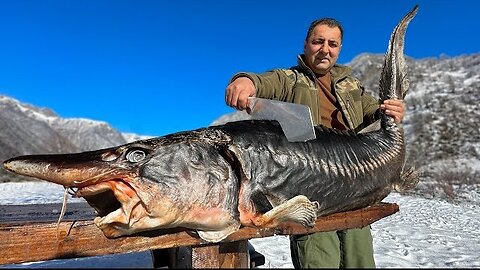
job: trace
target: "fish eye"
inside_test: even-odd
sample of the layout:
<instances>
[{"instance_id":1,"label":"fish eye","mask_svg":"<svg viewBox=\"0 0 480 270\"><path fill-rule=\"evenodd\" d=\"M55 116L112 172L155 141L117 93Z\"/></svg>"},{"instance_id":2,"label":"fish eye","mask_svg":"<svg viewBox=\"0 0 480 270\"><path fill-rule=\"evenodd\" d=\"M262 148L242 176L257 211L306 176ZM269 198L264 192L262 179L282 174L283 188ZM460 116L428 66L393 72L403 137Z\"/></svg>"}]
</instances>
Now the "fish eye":
<instances>
[{"instance_id":1,"label":"fish eye","mask_svg":"<svg viewBox=\"0 0 480 270\"><path fill-rule=\"evenodd\" d=\"M136 149L129 151L126 155L126 159L129 161L134 163L142 161L146 156L146 152L142 150L138 149Z\"/></svg>"}]
</instances>

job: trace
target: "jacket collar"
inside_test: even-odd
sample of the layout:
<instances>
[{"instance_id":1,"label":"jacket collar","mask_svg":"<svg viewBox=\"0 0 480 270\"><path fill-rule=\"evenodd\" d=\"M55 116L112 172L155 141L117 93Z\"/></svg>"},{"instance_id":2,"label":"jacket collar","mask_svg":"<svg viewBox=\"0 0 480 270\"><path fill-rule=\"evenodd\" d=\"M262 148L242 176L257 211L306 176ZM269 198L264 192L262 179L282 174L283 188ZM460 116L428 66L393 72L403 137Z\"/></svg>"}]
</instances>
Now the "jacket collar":
<instances>
[{"instance_id":1,"label":"jacket collar","mask_svg":"<svg viewBox=\"0 0 480 270\"><path fill-rule=\"evenodd\" d=\"M351 75L352 74L352 70L350 67L336 63L332 68L330 71L333 79L335 82L346 77ZM301 68L302 69L306 70L309 74L315 78L315 73L308 67L304 61L304 54L301 54L297 56L297 60L298 64Z\"/></svg>"}]
</instances>

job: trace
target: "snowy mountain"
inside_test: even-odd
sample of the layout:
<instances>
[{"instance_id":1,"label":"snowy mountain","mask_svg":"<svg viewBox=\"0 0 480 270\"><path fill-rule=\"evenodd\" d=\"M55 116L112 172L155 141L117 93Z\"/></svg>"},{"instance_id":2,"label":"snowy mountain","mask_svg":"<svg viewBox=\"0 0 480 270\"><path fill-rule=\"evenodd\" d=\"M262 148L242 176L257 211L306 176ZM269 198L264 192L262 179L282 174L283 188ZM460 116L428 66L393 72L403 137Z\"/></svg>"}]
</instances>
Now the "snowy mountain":
<instances>
[{"instance_id":1,"label":"snowy mountain","mask_svg":"<svg viewBox=\"0 0 480 270\"><path fill-rule=\"evenodd\" d=\"M422 174L422 178L416 191L426 197L430 196L452 198L462 197L464 193L473 188L479 191L480 183L480 130L479 126L480 114L480 54L474 54L451 58L447 57L422 59L418 60L407 59L407 64L409 68L410 89L405 99L407 107L407 113L404 122L407 144L407 162L419 168ZM376 95L383 55L376 55L362 54L353 60L351 64L356 76L365 83L366 89L370 89Z\"/></svg>"},{"instance_id":2,"label":"snowy mountain","mask_svg":"<svg viewBox=\"0 0 480 270\"><path fill-rule=\"evenodd\" d=\"M38 108L29 104L22 103L15 99L5 96L0 96L0 125L2 128L0 131L0 160L4 160L19 155L49 153L66 153L79 152L93 150L115 146L139 139L144 138L144 136L129 134L123 134L113 128L108 123L88 119L78 118L62 118L47 108ZM31 178L27 178L7 172L0 168L0 182L31 180Z\"/></svg>"},{"instance_id":3,"label":"snowy mountain","mask_svg":"<svg viewBox=\"0 0 480 270\"><path fill-rule=\"evenodd\" d=\"M480 53L455 57L416 59L407 58L409 72L410 90L406 97L407 113L404 122L407 144L407 163L416 167L421 173L421 181L412 193L429 198L436 197L468 200L472 192L476 194L480 193L480 134L479 130L480 110ZM17 155L45 153L63 153L93 150L117 145L148 137L135 134L123 134L111 127L108 123L85 119L62 118L47 108L39 108L5 96L0 96L0 159L4 160ZM358 56L349 63L357 77L363 82L366 89L376 96L380 72L383 62L383 55L365 53ZM222 116L211 124L213 125L249 118L245 112L235 112ZM0 182L15 181L22 181L22 177L0 170Z\"/></svg>"}]
</instances>

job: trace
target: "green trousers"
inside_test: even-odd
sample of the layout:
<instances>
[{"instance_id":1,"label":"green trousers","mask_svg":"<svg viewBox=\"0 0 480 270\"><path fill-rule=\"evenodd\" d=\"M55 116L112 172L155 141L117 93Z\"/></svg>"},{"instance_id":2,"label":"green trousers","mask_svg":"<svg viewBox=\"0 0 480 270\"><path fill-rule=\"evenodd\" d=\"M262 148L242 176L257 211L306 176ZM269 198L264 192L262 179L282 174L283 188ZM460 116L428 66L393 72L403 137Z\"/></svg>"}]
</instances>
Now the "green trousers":
<instances>
[{"instance_id":1,"label":"green trousers","mask_svg":"<svg viewBox=\"0 0 480 270\"><path fill-rule=\"evenodd\" d=\"M375 268L375 263L373 253L373 241L370 229L370 225L362 228L327 232L322 232L305 235L295 235L290 237L290 245L293 264L295 268Z\"/></svg>"}]
</instances>

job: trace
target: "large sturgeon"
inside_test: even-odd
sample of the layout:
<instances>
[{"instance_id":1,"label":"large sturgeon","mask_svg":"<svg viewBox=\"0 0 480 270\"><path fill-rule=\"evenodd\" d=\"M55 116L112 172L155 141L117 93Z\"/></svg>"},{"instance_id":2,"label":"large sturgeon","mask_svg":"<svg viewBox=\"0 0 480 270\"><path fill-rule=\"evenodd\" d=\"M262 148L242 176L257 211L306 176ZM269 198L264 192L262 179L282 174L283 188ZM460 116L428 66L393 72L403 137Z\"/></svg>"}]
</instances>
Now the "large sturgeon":
<instances>
[{"instance_id":1,"label":"large sturgeon","mask_svg":"<svg viewBox=\"0 0 480 270\"><path fill-rule=\"evenodd\" d=\"M75 196L82 197L98 212L94 222L108 238L124 236L147 230L178 227L188 228L197 231L199 236L206 241L215 242L222 240L241 226L274 227L286 221L298 222L306 226L313 226L316 218L323 215L366 207L381 201L394 189L411 188L415 183L415 171L404 169L405 147L403 129L389 116L381 114L380 129L362 133L343 132L319 126L315 127L316 139L305 142L288 142L277 121L250 120L233 122L134 142L111 148L79 153L19 156L5 161L3 166L9 171L59 184L71 189ZM403 55L404 37L407 26L418 10L416 5L397 25L391 35L380 80L380 99L403 98L408 88L405 59Z\"/></svg>"}]
</instances>

